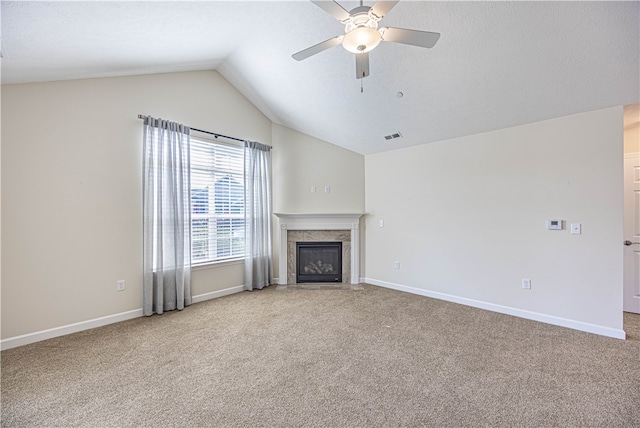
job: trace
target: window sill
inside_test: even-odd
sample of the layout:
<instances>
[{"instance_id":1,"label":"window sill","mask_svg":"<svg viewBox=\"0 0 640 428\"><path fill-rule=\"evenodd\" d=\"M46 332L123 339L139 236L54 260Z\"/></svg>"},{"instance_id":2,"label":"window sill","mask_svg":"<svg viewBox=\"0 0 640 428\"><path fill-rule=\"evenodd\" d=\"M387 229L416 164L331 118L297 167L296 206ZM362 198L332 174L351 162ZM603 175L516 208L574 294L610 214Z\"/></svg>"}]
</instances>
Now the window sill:
<instances>
[{"instance_id":1,"label":"window sill","mask_svg":"<svg viewBox=\"0 0 640 428\"><path fill-rule=\"evenodd\" d=\"M232 259L227 259L219 261L207 262L200 263L196 264L192 264L191 269L194 270L200 270L212 268L217 267L221 267L240 264L243 264L245 259L243 258L234 258Z\"/></svg>"}]
</instances>

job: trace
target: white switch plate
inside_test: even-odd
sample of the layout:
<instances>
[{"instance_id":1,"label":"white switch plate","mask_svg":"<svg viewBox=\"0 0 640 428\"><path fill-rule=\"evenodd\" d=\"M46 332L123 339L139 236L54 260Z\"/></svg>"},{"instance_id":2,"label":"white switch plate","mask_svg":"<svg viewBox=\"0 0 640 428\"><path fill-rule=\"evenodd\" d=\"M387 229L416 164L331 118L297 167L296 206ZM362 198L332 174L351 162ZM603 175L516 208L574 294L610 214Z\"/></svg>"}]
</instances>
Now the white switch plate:
<instances>
[{"instance_id":1,"label":"white switch plate","mask_svg":"<svg viewBox=\"0 0 640 428\"><path fill-rule=\"evenodd\" d=\"M572 223L570 227L570 233L573 235L580 235L581 233L581 224L579 223Z\"/></svg>"},{"instance_id":2,"label":"white switch plate","mask_svg":"<svg viewBox=\"0 0 640 428\"><path fill-rule=\"evenodd\" d=\"M384 227L384 220L379 220L379 227L382 228Z\"/></svg>"},{"instance_id":3,"label":"white switch plate","mask_svg":"<svg viewBox=\"0 0 640 428\"><path fill-rule=\"evenodd\" d=\"M395 261L394 264L394 268L396 269L400 269L400 263L399 261Z\"/></svg>"},{"instance_id":4,"label":"white switch plate","mask_svg":"<svg viewBox=\"0 0 640 428\"><path fill-rule=\"evenodd\" d=\"M312 192L310 193L315 193L316 191L316 186L311 186L310 191Z\"/></svg>"},{"instance_id":5,"label":"white switch plate","mask_svg":"<svg viewBox=\"0 0 640 428\"><path fill-rule=\"evenodd\" d=\"M117 291L124 291L126 287L125 286L125 280L118 280L117 283Z\"/></svg>"},{"instance_id":6,"label":"white switch plate","mask_svg":"<svg viewBox=\"0 0 640 428\"><path fill-rule=\"evenodd\" d=\"M529 279L522 279L522 288L525 289L531 289L531 280Z\"/></svg>"},{"instance_id":7,"label":"white switch plate","mask_svg":"<svg viewBox=\"0 0 640 428\"><path fill-rule=\"evenodd\" d=\"M326 193L330 193L330 186L325 186L324 188L324 192Z\"/></svg>"}]
</instances>

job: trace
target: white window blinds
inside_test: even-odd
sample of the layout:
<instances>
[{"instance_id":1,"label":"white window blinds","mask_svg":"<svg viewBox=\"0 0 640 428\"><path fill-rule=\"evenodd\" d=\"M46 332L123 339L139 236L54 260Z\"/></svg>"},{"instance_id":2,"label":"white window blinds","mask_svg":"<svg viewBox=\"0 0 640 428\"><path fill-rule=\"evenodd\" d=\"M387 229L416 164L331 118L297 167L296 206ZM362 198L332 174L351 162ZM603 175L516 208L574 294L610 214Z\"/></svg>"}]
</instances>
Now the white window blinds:
<instances>
[{"instance_id":1,"label":"white window blinds","mask_svg":"<svg viewBox=\"0 0 640 428\"><path fill-rule=\"evenodd\" d=\"M198 264L234 258L244 257L244 228L243 147L220 144L191 137L191 195L192 217L192 264Z\"/></svg>"}]
</instances>

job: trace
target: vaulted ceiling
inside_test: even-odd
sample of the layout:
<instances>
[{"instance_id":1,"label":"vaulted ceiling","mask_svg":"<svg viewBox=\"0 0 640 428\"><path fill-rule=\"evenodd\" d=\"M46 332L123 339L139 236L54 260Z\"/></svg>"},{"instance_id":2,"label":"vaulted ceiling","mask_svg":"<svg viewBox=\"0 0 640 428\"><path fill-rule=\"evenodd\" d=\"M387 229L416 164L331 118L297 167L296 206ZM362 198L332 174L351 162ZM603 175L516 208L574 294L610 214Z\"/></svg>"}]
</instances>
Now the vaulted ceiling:
<instances>
[{"instance_id":1,"label":"vaulted ceiling","mask_svg":"<svg viewBox=\"0 0 640 428\"><path fill-rule=\"evenodd\" d=\"M440 41L431 49L384 42L370 53L371 75L360 81L355 78L355 57L339 45L300 62L291 59L291 54L345 32L341 23L307 0L287 1L117 2L105 1L67 2L2 2L2 84L194 70L216 69L274 122L363 154L454 138L595 109L640 102L640 2L453 2L401 1L382 19L385 26L425 30L441 33ZM359 5L357 1L340 1L347 11ZM387 141L383 136L399 132L403 137Z\"/></svg>"}]
</instances>

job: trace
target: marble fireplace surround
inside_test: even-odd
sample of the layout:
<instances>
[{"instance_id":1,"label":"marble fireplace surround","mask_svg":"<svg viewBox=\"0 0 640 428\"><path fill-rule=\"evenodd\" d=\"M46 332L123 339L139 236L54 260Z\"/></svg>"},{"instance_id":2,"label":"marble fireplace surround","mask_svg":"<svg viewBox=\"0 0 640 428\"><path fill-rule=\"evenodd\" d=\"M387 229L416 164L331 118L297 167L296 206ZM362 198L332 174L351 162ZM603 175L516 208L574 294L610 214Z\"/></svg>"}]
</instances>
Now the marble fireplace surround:
<instances>
[{"instance_id":1,"label":"marble fireplace surround","mask_svg":"<svg viewBox=\"0 0 640 428\"><path fill-rule=\"evenodd\" d=\"M310 242L315 241L343 241L343 282L354 284L359 284L360 249L359 224L361 213L351 213L341 214L337 213L321 214L309 214L273 213L279 218L280 224L279 240L280 244L279 275L278 284L283 285L290 283L295 284L295 242L300 241ZM290 242L293 247L293 256L289 250ZM345 260L347 249L349 257ZM345 272L347 268L351 272ZM350 274L345 277L345 273Z\"/></svg>"}]
</instances>

